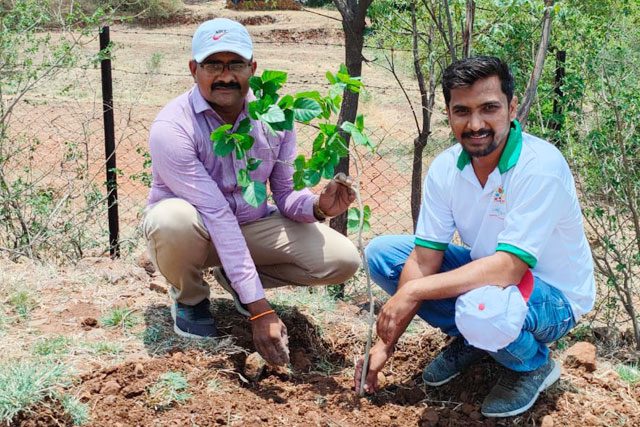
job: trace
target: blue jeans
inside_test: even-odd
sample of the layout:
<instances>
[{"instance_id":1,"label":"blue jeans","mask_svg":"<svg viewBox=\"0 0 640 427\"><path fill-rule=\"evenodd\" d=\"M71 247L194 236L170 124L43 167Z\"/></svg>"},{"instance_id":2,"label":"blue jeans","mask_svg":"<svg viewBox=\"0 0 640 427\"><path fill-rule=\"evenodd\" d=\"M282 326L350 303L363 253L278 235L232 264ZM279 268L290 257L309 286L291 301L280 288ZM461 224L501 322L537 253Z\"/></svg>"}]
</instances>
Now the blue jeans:
<instances>
[{"instance_id":1,"label":"blue jeans","mask_svg":"<svg viewBox=\"0 0 640 427\"><path fill-rule=\"evenodd\" d=\"M538 278L534 276L534 290L528 302L528 312L521 332L517 339L504 348L494 352L488 352L493 359L509 369L522 372L536 370L548 360L549 352L546 344L559 339L569 332L574 327L575 322L569 302L561 292ZM380 236L371 241L365 251L372 279L391 296L395 293L400 275L407 258L414 248L414 236L403 235ZM423 302L417 314L429 324L440 329L449 336L456 336L460 335L455 323L455 298L435 300L427 300ZM450 243L444 257L440 272L450 271L471 262L469 250Z\"/></svg>"}]
</instances>

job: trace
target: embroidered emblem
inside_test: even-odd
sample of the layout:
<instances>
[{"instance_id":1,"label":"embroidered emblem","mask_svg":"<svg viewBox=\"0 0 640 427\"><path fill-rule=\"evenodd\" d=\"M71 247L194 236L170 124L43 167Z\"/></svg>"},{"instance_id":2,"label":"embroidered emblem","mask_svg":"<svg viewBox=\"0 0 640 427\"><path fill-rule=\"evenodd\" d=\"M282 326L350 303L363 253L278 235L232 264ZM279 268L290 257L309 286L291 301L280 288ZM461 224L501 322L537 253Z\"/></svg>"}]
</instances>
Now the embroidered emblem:
<instances>
[{"instance_id":1,"label":"embroidered emblem","mask_svg":"<svg viewBox=\"0 0 640 427\"><path fill-rule=\"evenodd\" d=\"M213 41L217 41L221 38L226 34L229 32L226 30L218 30L212 37Z\"/></svg>"},{"instance_id":2,"label":"embroidered emblem","mask_svg":"<svg viewBox=\"0 0 640 427\"><path fill-rule=\"evenodd\" d=\"M490 209L489 216L497 217L498 218L503 219L506 214L506 194L501 184L492 194L492 200L490 205Z\"/></svg>"}]
</instances>

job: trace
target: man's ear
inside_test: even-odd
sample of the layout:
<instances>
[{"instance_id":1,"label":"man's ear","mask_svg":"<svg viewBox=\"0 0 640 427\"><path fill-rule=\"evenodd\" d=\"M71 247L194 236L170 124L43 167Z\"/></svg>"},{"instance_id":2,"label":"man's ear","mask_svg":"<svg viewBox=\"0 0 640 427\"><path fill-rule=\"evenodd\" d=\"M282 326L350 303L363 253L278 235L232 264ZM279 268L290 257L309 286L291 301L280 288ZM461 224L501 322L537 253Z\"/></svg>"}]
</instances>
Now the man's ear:
<instances>
[{"instance_id":1,"label":"man's ear","mask_svg":"<svg viewBox=\"0 0 640 427\"><path fill-rule=\"evenodd\" d=\"M252 75L254 75L257 68L257 63L254 59L254 61L252 61L251 67L251 71Z\"/></svg>"},{"instance_id":2,"label":"man's ear","mask_svg":"<svg viewBox=\"0 0 640 427\"><path fill-rule=\"evenodd\" d=\"M192 59L193 60L190 60L188 65L189 67L190 72L195 82L196 80L196 73L197 67L198 65L196 61Z\"/></svg>"},{"instance_id":3,"label":"man's ear","mask_svg":"<svg viewBox=\"0 0 640 427\"><path fill-rule=\"evenodd\" d=\"M517 115L518 99L516 95L514 95L510 103L509 108L509 113L510 121L513 121L516 117Z\"/></svg>"}]
</instances>

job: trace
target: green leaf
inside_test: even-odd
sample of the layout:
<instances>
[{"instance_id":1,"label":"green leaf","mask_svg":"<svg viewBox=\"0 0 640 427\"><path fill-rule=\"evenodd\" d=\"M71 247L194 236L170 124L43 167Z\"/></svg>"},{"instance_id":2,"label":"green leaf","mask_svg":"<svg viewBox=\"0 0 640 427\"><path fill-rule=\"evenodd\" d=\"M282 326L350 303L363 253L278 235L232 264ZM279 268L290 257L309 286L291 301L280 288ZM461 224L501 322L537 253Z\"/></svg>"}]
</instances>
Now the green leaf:
<instances>
[{"instance_id":1,"label":"green leaf","mask_svg":"<svg viewBox=\"0 0 640 427\"><path fill-rule=\"evenodd\" d=\"M337 81L334 75L329 71L327 71L325 75L327 79L331 85L335 85Z\"/></svg>"},{"instance_id":2,"label":"green leaf","mask_svg":"<svg viewBox=\"0 0 640 427\"><path fill-rule=\"evenodd\" d=\"M285 115L282 109L276 105L271 105L265 114L260 115L260 120L271 124L285 121Z\"/></svg>"},{"instance_id":3,"label":"green leaf","mask_svg":"<svg viewBox=\"0 0 640 427\"><path fill-rule=\"evenodd\" d=\"M210 136L211 141L220 141L226 139L227 132L231 129L232 129L232 125L228 124L227 124L220 126L213 131Z\"/></svg>"},{"instance_id":4,"label":"green leaf","mask_svg":"<svg viewBox=\"0 0 640 427\"><path fill-rule=\"evenodd\" d=\"M362 132L364 131L364 117L362 114L358 114L356 118L356 122L355 124L357 129Z\"/></svg>"},{"instance_id":5,"label":"green leaf","mask_svg":"<svg viewBox=\"0 0 640 427\"><path fill-rule=\"evenodd\" d=\"M237 182L239 186L244 187L248 186L251 182L251 179L247 170L245 169L239 169L237 173Z\"/></svg>"},{"instance_id":6,"label":"green leaf","mask_svg":"<svg viewBox=\"0 0 640 427\"><path fill-rule=\"evenodd\" d=\"M214 143L214 153L219 157L224 157L230 154L234 150L235 146L232 139L228 138L223 139L225 140L219 140Z\"/></svg>"},{"instance_id":7,"label":"green leaf","mask_svg":"<svg viewBox=\"0 0 640 427\"><path fill-rule=\"evenodd\" d=\"M255 171L259 166L262 162L262 160L250 157L247 160L247 167L248 171Z\"/></svg>"},{"instance_id":8,"label":"green leaf","mask_svg":"<svg viewBox=\"0 0 640 427\"><path fill-rule=\"evenodd\" d=\"M302 170L298 170L294 172L293 176L294 190L298 191L304 188L305 188L304 179L304 171Z\"/></svg>"},{"instance_id":9,"label":"green leaf","mask_svg":"<svg viewBox=\"0 0 640 427\"><path fill-rule=\"evenodd\" d=\"M318 102L312 99L308 98L299 98L295 100L293 105L293 109L295 120L302 122L307 122L321 115L323 111L322 112L322 108Z\"/></svg>"},{"instance_id":10,"label":"green leaf","mask_svg":"<svg viewBox=\"0 0 640 427\"><path fill-rule=\"evenodd\" d=\"M296 171L300 171L300 170L304 169L306 163L304 155L298 155L293 162L294 168Z\"/></svg>"},{"instance_id":11,"label":"green leaf","mask_svg":"<svg viewBox=\"0 0 640 427\"><path fill-rule=\"evenodd\" d=\"M325 139L325 135L323 133L319 133L316 137L313 142L313 147L312 152L315 153L323 147Z\"/></svg>"},{"instance_id":12,"label":"green leaf","mask_svg":"<svg viewBox=\"0 0 640 427\"><path fill-rule=\"evenodd\" d=\"M266 201L266 187L265 183L257 181L251 181L247 186L242 188L243 197L248 204L255 208L256 208Z\"/></svg>"},{"instance_id":13,"label":"green leaf","mask_svg":"<svg viewBox=\"0 0 640 427\"><path fill-rule=\"evenodd\" d=\"M321 176L319 172L314 170L307 169L304 173L304 182L306 187L312 187L316 185L320 182L321 178Z\"/></svg>"},{"instance_id":14,"label":"green leaf","mask_svg":"<svg viewBox=\"0 0 640 427\"><path fill-rule=\"evenodd\" d=\"M252 76L251 78L250 76L249 83L250 87L256 96L256 97L260 97L261 93L262 86L262 80L260 77L256 76Z\"/></svg>"},{"instance_id":15,"label":"green leaf","mask_svg":"<svg viewBox=\"0 0 640 427\"><path fill-rule=\"evenodd\" d=\"M280 86L287 82L287 73L282 71L264 70L261 77L263 83L270 82Z\"/></svg>"},{"instance_id":16,"label":"green leaf","mask_svg":"<svg viewBox=\"0 0 640 427\"><path fill-rule=\"evenodd\" d=\"M333 178L335 169L334 170L334 165L327 163L324 167L322 173L322 177L326 179L331 179Z\"/></svg>"},{"instance_id":17,"label":"green leaf","mask_svg":"<svg viewBox=\"0 0 640 427\"><path fill-rule=\"evenodd\" d=\"M235 133L240 134L247 134L251 132L252 128L252 126L249 118L245 117L239 124L235 132Z\"/></svg>"},{"instance_id":18,"label":"green leaf","mask_svg":"<svg viewBox=\"0 0 640 427\"><path fill-rule=\"evenodd\" d=\"M294 113L292 109L288 109L284 111L285 120L281 122L275 123L271 123L272 128L277 131L293 130L294 124Z\"/></svg>"},{"instance_id":19,"label":"green leaf","mask_svg":"<svg viewBox=\"0 0 640 427\"><path fill-rule=\"evenodd\" d=\"M278 105L281 109L285 110L290 108L294 106L294 97L290 95L286 95L282 98L278 101Z\"/></svg>"}]
</instances>

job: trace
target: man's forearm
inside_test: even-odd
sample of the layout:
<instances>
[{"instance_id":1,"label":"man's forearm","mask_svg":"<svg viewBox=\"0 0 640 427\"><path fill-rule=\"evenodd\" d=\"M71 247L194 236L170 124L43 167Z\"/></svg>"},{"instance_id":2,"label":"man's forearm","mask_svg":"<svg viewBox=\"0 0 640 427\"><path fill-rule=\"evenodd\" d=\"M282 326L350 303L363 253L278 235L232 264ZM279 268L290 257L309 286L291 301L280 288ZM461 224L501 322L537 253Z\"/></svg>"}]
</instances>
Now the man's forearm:
<instances>
[{"instance_id":1,"label":"man's forearm","mask_svg":"<svg viewBox=\"0 0 640 427\"><path fill-rule=\"evenodd\" d=\"M430 300L456 297L473 289L488 285L505 286L518 283L524 274L528 267L525 263L515 256L505 252L499 252L488 257L482 258L450 271L410 280L405 285L412 298L419 300Z\"/></svg>"}]
</instances>

